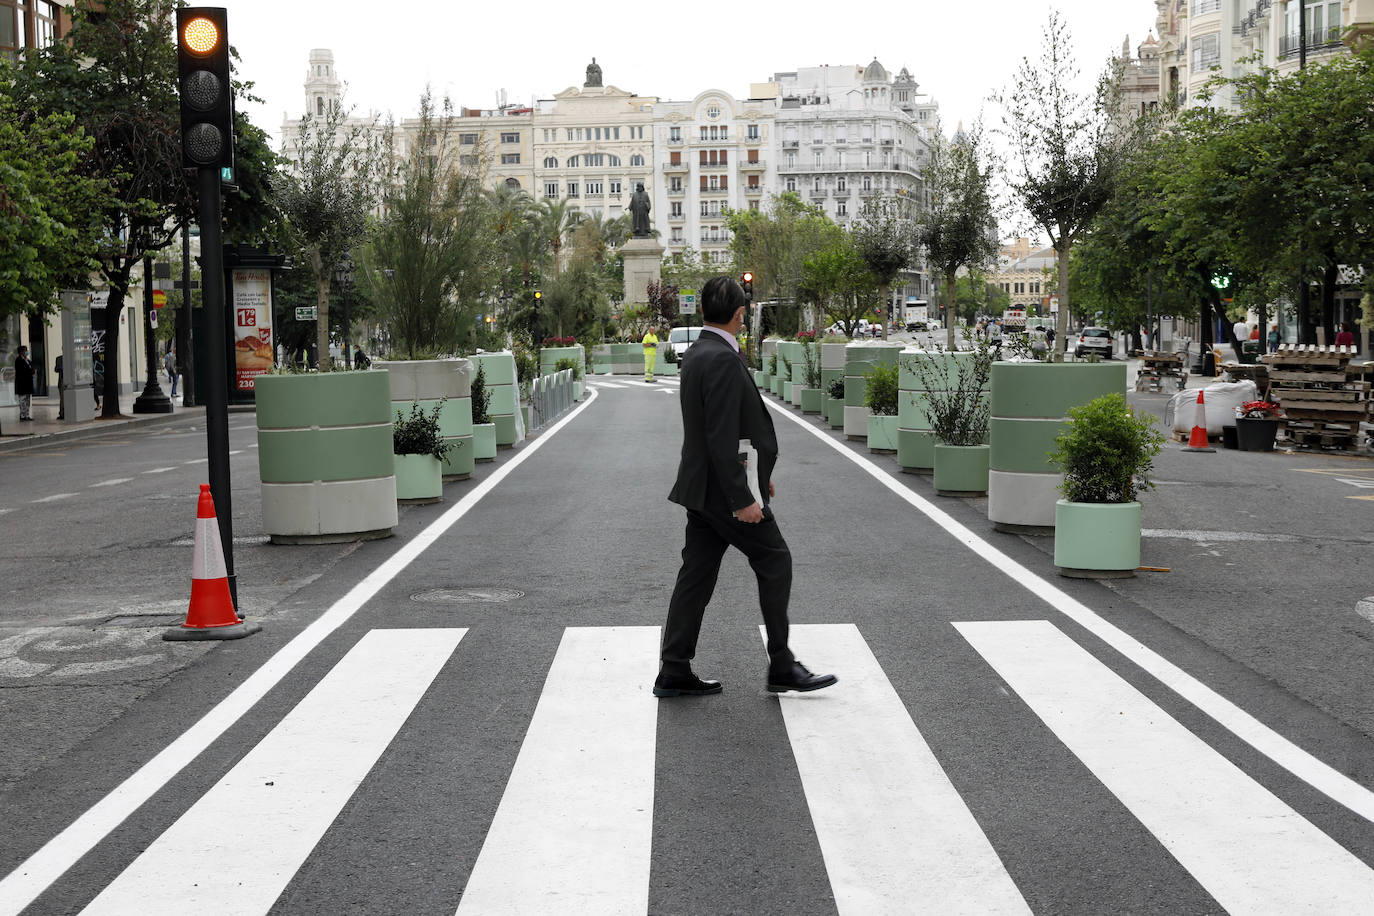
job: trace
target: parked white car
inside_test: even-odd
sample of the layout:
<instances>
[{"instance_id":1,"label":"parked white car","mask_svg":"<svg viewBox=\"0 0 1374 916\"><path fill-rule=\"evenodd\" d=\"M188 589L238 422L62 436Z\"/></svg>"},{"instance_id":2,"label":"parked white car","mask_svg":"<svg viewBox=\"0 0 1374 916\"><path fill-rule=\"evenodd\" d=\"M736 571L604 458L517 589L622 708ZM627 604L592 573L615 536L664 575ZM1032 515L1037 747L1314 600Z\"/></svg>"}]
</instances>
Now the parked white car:
<instances>
[{"instance_id":1,"label":"parked white car","mask_svg":"<svg viewBox=\"0 0 1374 916\"><path fill-rule=\"evenodd\" d=\"M1105 359L1111 359L1113 354L1113 342L1111 333L1107 328L1089 326L1082 329L1077 336L1074 352L1076 357L1082 357L1089 353L1095 353Z\"/></svg>"},{"instance_id":2,"label":"parked white car","mask_svg":"<svg viewBox=\"0 0 1374 916\"><path fill-rule=\"evenodd\" d=\"M702 331L702 327L680 327L671 329L669 343L675 355L679 357L697 340Z\"/></svg>"}]
</instances>

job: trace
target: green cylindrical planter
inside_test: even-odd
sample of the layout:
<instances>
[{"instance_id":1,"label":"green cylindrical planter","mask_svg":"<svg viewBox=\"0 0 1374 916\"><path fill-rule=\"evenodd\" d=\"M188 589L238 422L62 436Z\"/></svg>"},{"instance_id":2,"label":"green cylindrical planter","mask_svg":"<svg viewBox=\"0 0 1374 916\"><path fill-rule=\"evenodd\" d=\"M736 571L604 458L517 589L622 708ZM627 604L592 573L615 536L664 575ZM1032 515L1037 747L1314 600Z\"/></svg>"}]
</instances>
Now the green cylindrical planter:
<instances>
[{"instance_id":1,"label":"green cylindrical planter","mask_svg":"<svg viewBox=\"0 0 1374 916\"><path fill-rule=\"evenodd\" d=\"M778 376L770 376L770 392L776 396L780 396L782 388L783 380L780 367Z\"/></svg>"},{"instance_id":2,"label":"green cylindrical planter","mask_svg":"<svg viewBox=\"0 0 1374 916\"><path fill-rule=\"evenodd\" d=\"M496 441L499 448L510 448L523 438L524 428L518 409L519 402L516 369L513 355L509 350L492 353L477 354L470 358L485 369L485 382L491 396L488 412L496 428Z\"/></svg>"},{"instance_id":3,"label":"green cylindrical planter","mask_svg":"<svg viewBox=\"0 0 1374 916\"><path fill-rule=\"evenodd\" d=\"M1061 499L1055 503L1054 562L1060 575L1077 578L1131 578L1140 564L1141 506L1139 502L1105 504L1076 503Z\"/></svg>"},{"instance_id":4,"label":"green cylindrical planter","mask_svg":"<svg viewBox=\"0 0 1374 916\"><path fill-rule=\"evenodd\" d=\"M276 543L327 543L389 536L397 521L389 374L378 370L287 375L264 374L255 379L263 531Z\"/></svg>"},{"instance_id":5,"label":"green cylindrical planter","mask_svg":"<svg viewBox=\"0 0 1374 916\"><path fill-rule=\"evenodd\" d=\"M870 452L882 454L895 454L897 449L897 415L874 415L870 414L867 420L867 440Z\"/></svg>"},{"instance_id":6,"label":"green cylindrical planter","mask_svg":"<svg viewBox=\"0 0 1374 916\"><path fill-rule=\"evenodd\" d=\"M835 399L827 398L825 415L830 428L835 429L842 429L844 424L844 410L845 404L844 399Z\"/></svg>"},{"instance_id":7,"label":"green cylindrical planter","mask_svg":"<svg viewBox=\"0 0 1374 916\"><path fill-rule=\"evenodd\" d=\"M443 464L431 455L393 455L396 480L397 502L403 504L428 504L438 502L442 495Z\"/></svg>"},{"instance_id":8,"label":"green cylindrical planter","mask_svg":"<svg viewBox=\"0 0 1374 916\"><path fill-rule=\"evenodd\" d=\"M866 439L869 411L865 404L867 371L874 365L897 365L901 346L880 341L861 341L848 344L845 349L845 404L843 430L847 439Z\"/></svg>"},{"instance_id":9,"label":"green cylindrical planter","mask_svg":"<svg viewBox=\"0 0 1374 916\"><path fill-rule=\"evenodd\" d=\"M767 371L760 370L756 374L756 382L759 388L765 391L771 391L772 377Z\"/></svg>"},{"instance_id":10,"label":"green cylindrical planter","mask_svg":"<svg viewBox=\"0 0 1374 916\"><path fill-rule=\"evenodd\" d=\"M377 361L374 367L385 369L390 376L393 417L397 410L407 416L413 403L428 413L443 400L440 416L440 434L452 446L443 463L443 475L446 480L464 479L470 476L474 465L471 418L470 379L476 368L468 359L445 359L443 360Z\"/></svg>"},{"instance_id":11,"label":"green cylindrical planter","mask_svg":"<svg viewBox=\"0 0 1374 916\"><path fill-rule=\"evenodd\" d=\"M497 432L495 423L487 423L485 424L473 424L473 448L475 460L479 462L493 461L497 453Z\"/></svg>"},{"instance_id":12,"label":"green cylindrical planter","mask_svg":"<svg viewBox=\"0 0 1374 916\"><path fill-rule=\"evenodd\" d=\"M780 397L785 401L791 401L794 382L785 379L781 384L781 388Z\"/></svg>"},{"instance_id":13,"label":"green cylindrical planter","mask_svg":"<svg viewBox=\"0 0 1374 916\"><path fill-rule=\"evenodd\" d=\"M1055 439L1067 429L1069 409L1086 404L1099 396L1126 391L1126 365L1114 361L1098 363L997 362L992 366L989 440L992 447L988 487L988 518L998 530L1027 534L1049 534L1054 530L1056 507L1062 475L1047 457L1055 447Z\"/></svg>"},{"instance_id":14,"label":"green cylindrical planter","mask_svg":"<svg viewBox=\"0 0 1374 916\"><path fill-rule=\"evenodd\" d=\"M821 413L824 399L824 392L820 389L802 389L801 394L801 408L803 413L817 414Z\"/></svg>"},{"instance_id":15,"label":"green cylindrical planter","mask_svg":"<svg viewBox=\"0 0 1374 916\"><path fill-rule=\"evenodd\" d=\"M990 446L986 445L964 446L954 446L937 443L934 448L934 485L938 494L946 496L980 496L986 494L988 483L989 459Z\"/></svg>"},{"instance_id":16,"label":"green cylindrical planter","mask_svg":"<svg viewBox=\"0 0 1374 916\"><path fill-rule=\"evenodd\" d=\"M556 371L556 366L559 360L564 359L572 360L580 370L586 363L585 347L576 344L571 346L549 347L540 348L539 367L540 375L553 375Z\"/></svg>"},{"instance_id":17,"label":"green cylindrical planter","mask_svg":"<svg viewBox=\"0 0 1374 916\"><path fill-rule=\"evenodd\" d=\"M910 348L902 350L898 357L899 377L897 451L898 464L904 472L920 474L932 473L935 463L935 448L937 441L932 430L928 411L927 390L920 374L916 371L917 361L923 358L934 360L936 377L946 379L940 384L946 387L931 390L946 390L957 377L959 365L974 358L970 352L954 353L939 351L925 351Z\"/></svg>"}]
</instances>

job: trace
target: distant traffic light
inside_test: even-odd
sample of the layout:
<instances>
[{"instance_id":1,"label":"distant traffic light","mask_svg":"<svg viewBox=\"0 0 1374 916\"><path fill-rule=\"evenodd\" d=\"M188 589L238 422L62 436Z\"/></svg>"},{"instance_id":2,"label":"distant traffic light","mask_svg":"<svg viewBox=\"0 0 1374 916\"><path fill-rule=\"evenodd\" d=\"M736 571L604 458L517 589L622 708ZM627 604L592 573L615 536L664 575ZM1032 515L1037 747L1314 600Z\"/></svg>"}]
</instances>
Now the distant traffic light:
<instances>
[{"instance_id":1,"label":"distant traffic light","mask_svg":"<svg viewBox=\"0 0 1374 916\"><path fill-rule=\"evenodd\" d=\"M234 167L233 106L229 59L226 9L214 7L190 7L177 10L177 39L183 167L229 169Z\"/></svg>"},{"instance_id":2,"label":"distant traffic light","mask_svg":"<svg viewBox=\"0 0 1374 916\"><path fill-rule=\"evenodd\" d=\"M753 302L753 280L754 276L751 271L743 271L741 279L741 285L745 294L747 301Z\"/></svg>"},{"instance_id":3,"label":"distant traffic light","mask_svg":"<svg viewBox=\"0 0 1374 916\"><path fill-rule=\"evenodd\" d=\"M533 294L536 304L540 303L542 299L542 290L535 290Z\"/></svg>"}]
</instances>

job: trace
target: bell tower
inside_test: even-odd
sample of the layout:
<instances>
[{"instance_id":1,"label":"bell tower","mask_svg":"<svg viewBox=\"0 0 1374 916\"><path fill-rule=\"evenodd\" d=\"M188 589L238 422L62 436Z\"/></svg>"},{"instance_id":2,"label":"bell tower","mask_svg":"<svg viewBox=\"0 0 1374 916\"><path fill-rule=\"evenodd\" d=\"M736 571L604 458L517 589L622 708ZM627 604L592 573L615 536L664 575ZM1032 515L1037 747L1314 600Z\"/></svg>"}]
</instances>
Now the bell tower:
<instances>
[{"instance_id":1,"label":"bell tower","mask_svg":"<svg viewBox=\"0 0 1374 916\"><path fill-rule=\"evenodd\" d=\"M330 106L340 104L342 84L338 78L334 66L334 56L330 49L314 49L310 51L308 71L305 82L306 112L313 117L322 117L330 110Z\"/></svg>"}]
</instances>

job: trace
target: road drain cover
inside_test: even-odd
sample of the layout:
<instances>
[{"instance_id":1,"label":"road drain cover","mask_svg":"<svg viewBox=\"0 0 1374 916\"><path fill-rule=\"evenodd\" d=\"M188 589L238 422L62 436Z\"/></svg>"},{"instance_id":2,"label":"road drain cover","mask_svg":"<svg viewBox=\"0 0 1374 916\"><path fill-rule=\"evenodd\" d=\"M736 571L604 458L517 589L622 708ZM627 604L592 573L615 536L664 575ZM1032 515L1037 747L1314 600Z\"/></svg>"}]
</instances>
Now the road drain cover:
<instances>
[{"instance_id":1,"label":"road drain cover","mask_svg":"<svg viewBox=\"0 0 1374 916\"><path fill-rule=\"evenodd\" d=\"M480 587L450 588L439 588L427 590L410 595L412 601L425 603L436 603L507 602L524 597L524 592L511 588L478 586Z\"/></svg>"}]
</instances>

